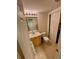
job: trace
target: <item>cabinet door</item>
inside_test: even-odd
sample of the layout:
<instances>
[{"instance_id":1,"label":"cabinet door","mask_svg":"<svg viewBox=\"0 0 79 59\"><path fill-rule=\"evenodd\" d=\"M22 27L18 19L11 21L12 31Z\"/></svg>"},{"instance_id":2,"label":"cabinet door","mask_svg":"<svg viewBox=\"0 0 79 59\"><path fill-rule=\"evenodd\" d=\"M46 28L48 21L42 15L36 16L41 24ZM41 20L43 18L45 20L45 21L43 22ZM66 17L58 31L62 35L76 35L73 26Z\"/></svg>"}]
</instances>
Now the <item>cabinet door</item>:
<instances>
[{"instance_id":1,"label":"cabinet door","mask_svg":"<svg viewBox=\"0 0 79 59\"><path fill-rule=\"evenodd\" d=\"M33 41L34 46L40 46L41 44L41 37L40 36L32 38L32 43Z\"/></svg>"},{"instance_id":2,"label":"cabinet door","mask_svg":"<svg viewBox=\"0 0 79 59\"><path fill-rule=\"evenodd\" d=\"M56 42L56 39L58 27L59 23L60 15L60 11L57 11L53 13L52 12L51 16L50 29L50 39L54 42Z\"/></svg>"}]
</instances>

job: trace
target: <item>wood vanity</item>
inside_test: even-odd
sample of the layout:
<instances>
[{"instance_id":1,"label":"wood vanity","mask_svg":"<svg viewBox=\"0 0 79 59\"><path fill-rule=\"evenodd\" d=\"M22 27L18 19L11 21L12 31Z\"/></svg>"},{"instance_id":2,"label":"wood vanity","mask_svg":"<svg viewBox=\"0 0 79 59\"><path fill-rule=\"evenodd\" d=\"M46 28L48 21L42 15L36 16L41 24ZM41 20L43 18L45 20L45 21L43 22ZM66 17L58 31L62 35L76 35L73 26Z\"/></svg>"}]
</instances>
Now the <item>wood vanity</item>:
<instances>
[{"instance_id":1,"label":"wood vanity","mask_svg":"<svg viewBox=\"0 0 79 59\"><path fill-rule=\"evenodd\" d=\"M41 45L41 33L39 32L33 32L35 33L30 33L29 35L30 39L33 43L35 47L37 47Z\"/></svg>"}]
</instances>

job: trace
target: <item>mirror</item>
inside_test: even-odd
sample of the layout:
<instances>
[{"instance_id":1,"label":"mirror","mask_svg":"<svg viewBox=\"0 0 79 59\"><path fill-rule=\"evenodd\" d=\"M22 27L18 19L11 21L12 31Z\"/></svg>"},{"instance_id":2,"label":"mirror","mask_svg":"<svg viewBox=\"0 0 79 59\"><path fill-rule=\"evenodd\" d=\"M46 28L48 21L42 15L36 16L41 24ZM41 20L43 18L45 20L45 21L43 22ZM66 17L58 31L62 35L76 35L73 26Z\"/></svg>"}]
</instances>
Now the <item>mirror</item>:
<instances>
[{"instance_id":1,"label":"mirror","mask_svg":"<svg viewBox=\"0 0 79 59\"><path fill-rule=\"evenodd\" d=\"M37 17L27 17L26 20L28 28L29 31L38 30L38 24Z\"/></svg>"}]
</instances>

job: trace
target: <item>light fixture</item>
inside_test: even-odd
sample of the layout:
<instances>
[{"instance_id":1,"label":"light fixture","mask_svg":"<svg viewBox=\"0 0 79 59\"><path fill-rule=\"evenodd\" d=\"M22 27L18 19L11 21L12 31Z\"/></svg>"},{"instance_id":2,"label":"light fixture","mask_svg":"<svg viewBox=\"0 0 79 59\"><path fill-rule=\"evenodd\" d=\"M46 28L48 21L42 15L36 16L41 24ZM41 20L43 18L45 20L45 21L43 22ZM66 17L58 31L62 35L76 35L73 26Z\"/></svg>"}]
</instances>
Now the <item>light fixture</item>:
<instances>
[{"instance_id":1,"label":"light fixture","mask_svg":"<svg viewBox=\"0 0 79 59\"><path fill-rule=\"evenodd\" d=\"M37 11L31 10L25 10L25 15L28 16L37 16Z\"/></svg>"}]
</instances>

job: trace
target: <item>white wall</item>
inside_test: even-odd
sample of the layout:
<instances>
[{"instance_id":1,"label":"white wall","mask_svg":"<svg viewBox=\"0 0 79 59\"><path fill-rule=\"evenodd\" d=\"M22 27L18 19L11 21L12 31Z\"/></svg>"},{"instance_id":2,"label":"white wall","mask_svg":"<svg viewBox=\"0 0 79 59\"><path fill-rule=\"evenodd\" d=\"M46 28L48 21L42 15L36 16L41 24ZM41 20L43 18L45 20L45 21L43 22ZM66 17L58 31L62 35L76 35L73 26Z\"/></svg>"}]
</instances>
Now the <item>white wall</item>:
<instances>
[{"instance_id":1,"label":"white wall","mask_svg":"<svg viewBox=\"0 0 79 59\"><path fill-rule=\"evenodd\" d=\"M25 59L33 59L33 54L31 48L30 41L28 37L28 34L27 31L28 33L27 29L27 25L25 20L21 21L21 20L18 16L17 23L17 38L20 46L24 55Z\"/></svg>"},{"instance_id":2,"label":"white wall","mask_svg":"<svg viewBox=\"0 0 79 59\"><path fill-rule=\"evenodd\" d=\"M48 12L41 12L39 13L38 14L38 28L40 32L46 32L47 34L47 24L48 16Z\"/></svg>"},{"instance_id":3,"label":"white wall","mask_svg":"<svg viewBox=\"0 0 79 59\"><path fill-rule=\"evenodd\" d=\"M17 51L17 59L21 59L21 57Z\"/></svg>"}]
</instances>

